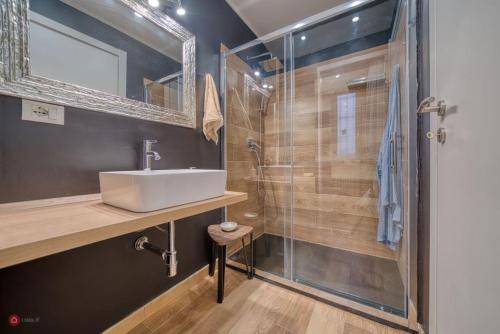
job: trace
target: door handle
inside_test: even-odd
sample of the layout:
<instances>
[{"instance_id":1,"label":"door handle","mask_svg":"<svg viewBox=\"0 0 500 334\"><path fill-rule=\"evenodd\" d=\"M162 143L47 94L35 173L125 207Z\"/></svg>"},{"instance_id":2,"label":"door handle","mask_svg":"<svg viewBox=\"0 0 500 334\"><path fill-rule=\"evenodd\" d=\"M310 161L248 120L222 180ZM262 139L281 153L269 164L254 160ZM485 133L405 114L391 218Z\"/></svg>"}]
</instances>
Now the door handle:
<instances>
[{"instance_id":1,"label":"door handle","mask_svg":"<svg viewBox=\"0 0 500 334\"><path fill-rule=\"evenodd\" d=\"M417 114L422 114L432 112L437 112L438 116L444 117L446 113L447 106L444 100L440 100L437 104L437 105L432 106L431 104L435 101L435 98L431 96L432 97L428 97L421 102L417 110Z\"/></svg>"}]
</instances>

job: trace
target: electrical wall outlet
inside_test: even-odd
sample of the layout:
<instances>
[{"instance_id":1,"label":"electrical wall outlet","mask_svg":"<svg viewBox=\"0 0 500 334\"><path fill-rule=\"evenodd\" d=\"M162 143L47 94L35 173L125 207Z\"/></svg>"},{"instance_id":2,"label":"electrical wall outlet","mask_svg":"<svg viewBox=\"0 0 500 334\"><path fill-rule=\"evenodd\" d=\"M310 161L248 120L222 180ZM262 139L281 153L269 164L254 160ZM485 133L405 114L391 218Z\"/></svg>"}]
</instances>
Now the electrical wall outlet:
<instances>
[{"instance_id":1,"label":"electrical wall outlet","mask_svg":"<svg viewBox=\"0 0 500 334\"><path fill-rule=\"evenodd\" d=\"M56 105L22 99L22 120L40 122L53 124L64 125L64 107Z\"/></svg>"}]
</instances>

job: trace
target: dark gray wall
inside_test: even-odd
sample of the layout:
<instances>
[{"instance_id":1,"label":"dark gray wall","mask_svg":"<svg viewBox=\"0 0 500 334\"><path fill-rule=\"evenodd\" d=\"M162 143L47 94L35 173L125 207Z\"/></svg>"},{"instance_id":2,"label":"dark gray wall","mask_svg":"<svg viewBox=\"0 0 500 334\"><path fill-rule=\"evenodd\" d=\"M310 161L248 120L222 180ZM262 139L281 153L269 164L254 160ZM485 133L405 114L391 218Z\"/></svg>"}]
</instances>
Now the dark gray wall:
<instances>
[{"instance_id":1,"label":"dark gray wall","mask_svg":"<svg viewBox=\"0 0 500 334\"><path fill-rule=\"evenodd\" d=\"M97 333L110 326L206 264L208 260L207 226L221 220L221 210L216 210L209 213L182 220L177 223L177 244L179 260L179 272L176 278L166 278L164 267L157 257L133 250L133 241L141 234L147 235L159 244L165 246L164 236L155 229L134 233L0 270L0 333ZM184 168L191 166L206 168L221 168L220 146L206 142L199 128L195 130L72 108L66 108L65 126L21 121L21 100L17 98L0 96L0 202L10 202L99 192L98 170L137 169L139 161L137 151L143 138L159 139L157 148L163 159L155 163L154 168ZM205 73L211 73L219 86L219 52L220 42L232 48L256 37L223 0L187 0L182 2L189 13L180 21L197 36L197 79L198 121L200 125L204 83L201 79ZM7 316L14 313L22 317L39 318L39 322L12 328L7 325Z\"/></svg>"}]
</instances>

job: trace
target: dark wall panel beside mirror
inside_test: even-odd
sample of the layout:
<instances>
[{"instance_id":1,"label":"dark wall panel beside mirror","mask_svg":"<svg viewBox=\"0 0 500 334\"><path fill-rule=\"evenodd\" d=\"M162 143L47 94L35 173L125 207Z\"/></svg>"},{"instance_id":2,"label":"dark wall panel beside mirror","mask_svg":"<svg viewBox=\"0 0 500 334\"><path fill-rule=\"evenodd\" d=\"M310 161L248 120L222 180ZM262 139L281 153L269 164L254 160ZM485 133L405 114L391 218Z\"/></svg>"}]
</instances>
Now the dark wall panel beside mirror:
<instances>
[{"instance_id":1,"label":"dark wall panel beside mirror","mask_svg":"<svg viewBox=\"0 0 500 334\"><path fill-rule=\"evenodd\" d=\"M166 278L164 267L156 257L134 251L132 243L137 235L131 234L15 266L0 271L0 333L97 333L103 330L208 263L208 241L206 237L206 227L221 220L221 211L216 211L180 221L177 225L177 242L179 266L178 277ZM206 141L198 126L197 130L67 107L65 126L20 121L21 100L17 98L0 96L0 202L7 202L91 193L98 190L98 171L105 169L137 169L137 149L143 138L159 139L158 148L163 158L156 167L169 168L196 166L203 168L220 168L220 147ZM211 73L219 86L219 50L221 41L230 48L251 40L256 37L223 0L182 1L188 12L180 22L197 37L197 120L202 120L203 74ZM6 317L14 312L26 317L40 317L39 323L12 328L7 325ZM148 230L144 233L160 245L165 245L165 240L154 230ZM174 18L176 13L167 13Z\"/></svg>"}]
</instances>

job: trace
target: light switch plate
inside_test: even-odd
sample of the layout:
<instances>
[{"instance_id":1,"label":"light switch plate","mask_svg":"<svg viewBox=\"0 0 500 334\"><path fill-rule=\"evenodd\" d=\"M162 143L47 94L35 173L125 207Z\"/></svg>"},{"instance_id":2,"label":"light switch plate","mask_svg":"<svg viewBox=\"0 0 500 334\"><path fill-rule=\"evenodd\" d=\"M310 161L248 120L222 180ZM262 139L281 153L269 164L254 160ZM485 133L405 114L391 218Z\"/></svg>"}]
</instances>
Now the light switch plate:
<instances>
[{"instance_id":1,"label":"light switch plate","mask_svg":"<svg viewBox=\"0 0 500 334\"><path fill-rule=\"evenodd\" d=\"M22 99L22 120L32 121L53 124L64 125L64 107L56 105Z\"/></svg>"}]
</instances>

